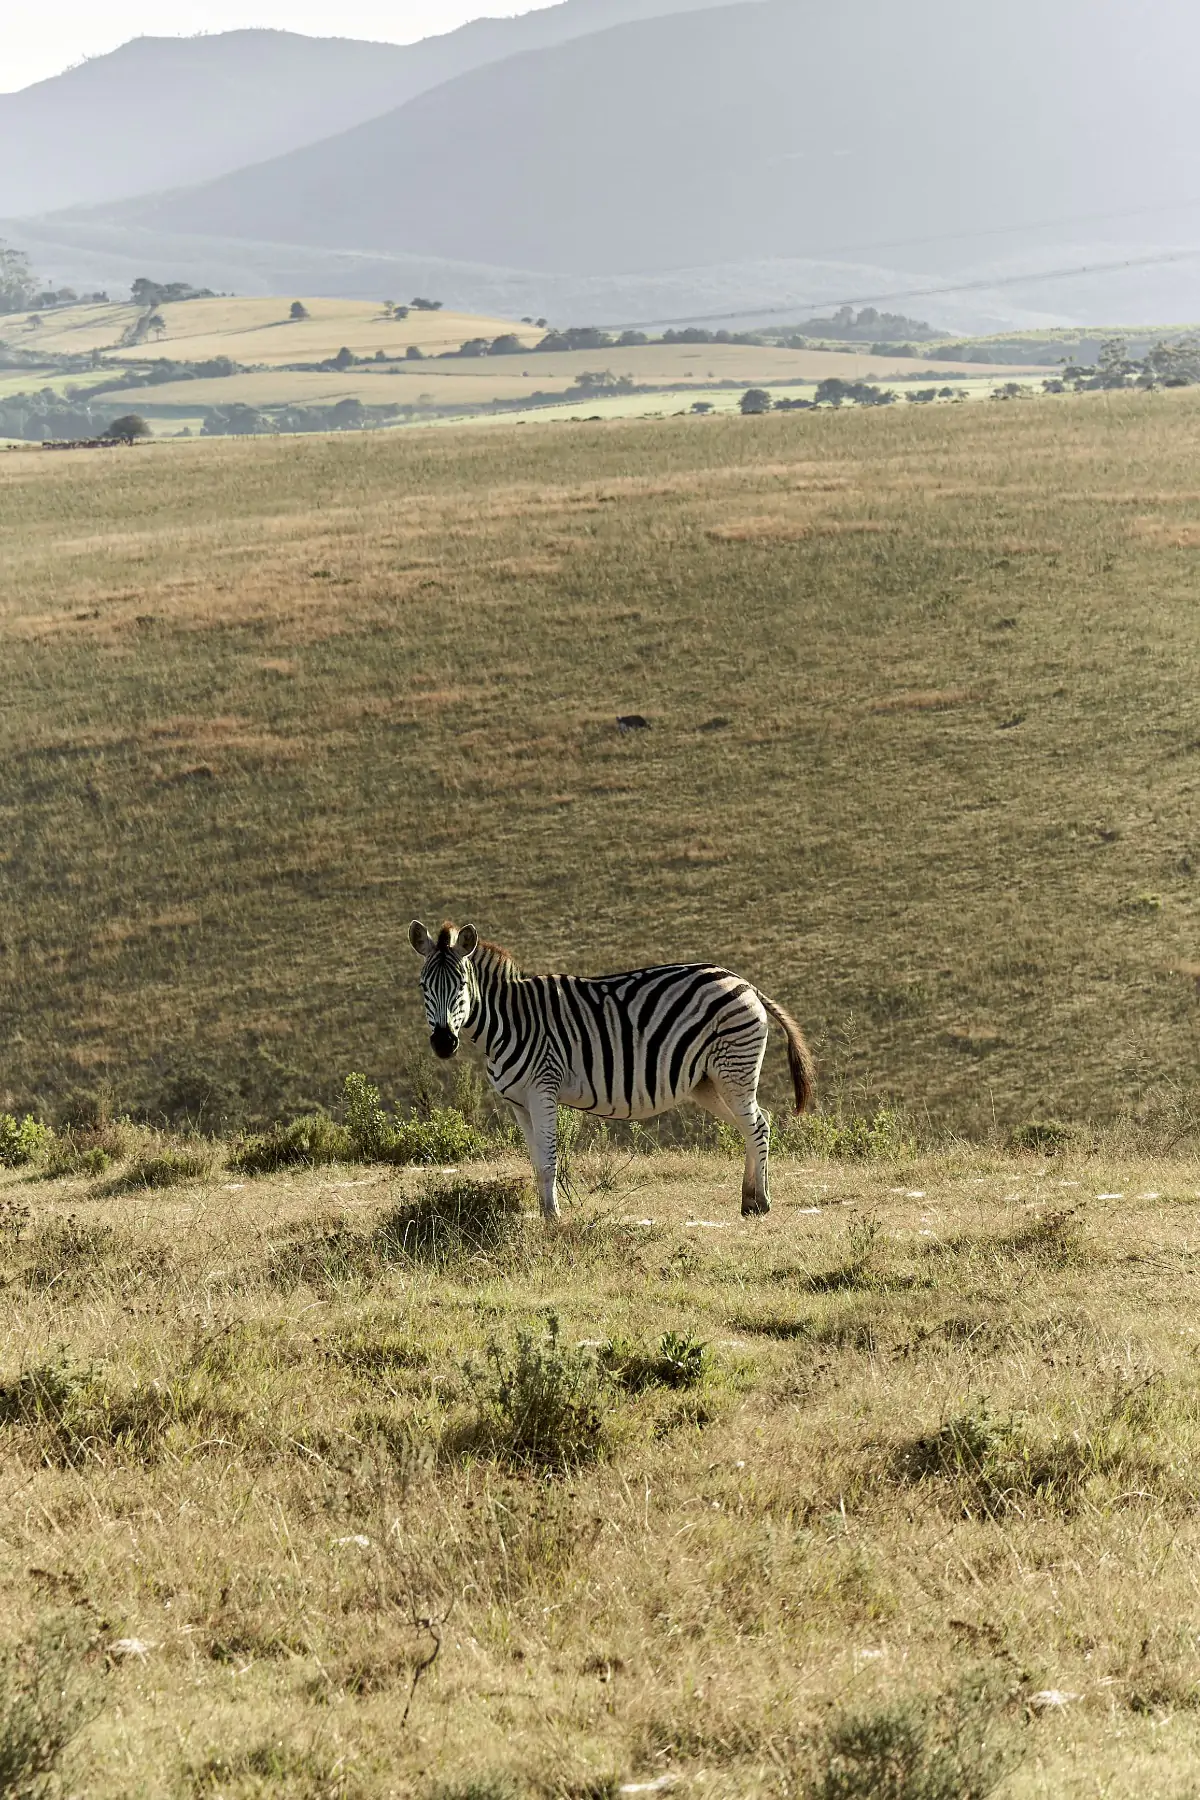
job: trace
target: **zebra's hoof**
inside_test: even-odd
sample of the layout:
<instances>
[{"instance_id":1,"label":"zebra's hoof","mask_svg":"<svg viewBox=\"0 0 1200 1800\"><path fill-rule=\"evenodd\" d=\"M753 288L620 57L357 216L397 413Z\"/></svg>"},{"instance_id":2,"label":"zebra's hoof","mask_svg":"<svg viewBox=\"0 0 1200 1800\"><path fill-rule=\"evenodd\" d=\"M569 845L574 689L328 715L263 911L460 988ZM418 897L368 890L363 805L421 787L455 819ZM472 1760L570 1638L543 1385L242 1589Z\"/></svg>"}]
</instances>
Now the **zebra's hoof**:
<instances>
[{"instance_id":1,"label":"zebra's hoof","mask_svg":"<svg viewBox=\"0 0 1200 1800\"><path fill-rule=\"evenodd\" d=\"M760 1200L752 1197L742 1199L742 1216L747 1217L762 1216L770 1212L770 1202L768 1198Z\"/></svg>"}]
</instances>

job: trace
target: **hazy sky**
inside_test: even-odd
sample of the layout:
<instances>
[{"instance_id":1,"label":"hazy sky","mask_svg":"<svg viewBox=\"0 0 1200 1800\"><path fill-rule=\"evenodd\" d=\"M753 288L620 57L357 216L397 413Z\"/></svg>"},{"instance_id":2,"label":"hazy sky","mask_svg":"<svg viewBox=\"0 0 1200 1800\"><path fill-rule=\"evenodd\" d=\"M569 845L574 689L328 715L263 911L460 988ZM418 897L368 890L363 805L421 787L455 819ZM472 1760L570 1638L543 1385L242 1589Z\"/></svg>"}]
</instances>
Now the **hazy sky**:
<instances>
[{"instance_id":1,"label":"hazy sky","mask_svg":"<svg viewBox=\"0 0 1200 1800\"><path fill-rule=\"evenodd\" d=\"M405 43L453 28L476 16L500 16L533 10L550 0L389 0L219 0L104 0L60 0L53 6L34 5L25 0L0 0L0 92L11 91L52 75L84 57L105 52L136 35L183 35L251 26L285 28L312 35L335 35Z\"/></svg>"}]
</instances>

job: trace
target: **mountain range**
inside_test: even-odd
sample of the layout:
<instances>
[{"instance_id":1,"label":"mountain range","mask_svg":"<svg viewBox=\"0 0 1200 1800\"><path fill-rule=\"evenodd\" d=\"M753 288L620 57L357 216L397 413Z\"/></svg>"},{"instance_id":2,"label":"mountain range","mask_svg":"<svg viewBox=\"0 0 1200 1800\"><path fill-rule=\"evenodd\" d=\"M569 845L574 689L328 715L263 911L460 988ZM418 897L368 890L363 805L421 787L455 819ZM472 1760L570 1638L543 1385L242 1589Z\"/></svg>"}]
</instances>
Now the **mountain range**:
<instances>
[{"instance_id":1,"label":"mountain range","mask_svg":"<svg viewBox=\"0 0 1200 1800\"><path fill-rule=\"evenodd\" d=\"M402 269L440 274L449 300L472 306L506 286L536 311L568 292L614 319L656 301L696 314L718 290L733 310L772 307L790 281L799 306L901 283L935 307L938 285L965 284L940 310L963 314L966 290L991 319L1077 316L1080 307L1161 317L1200 315L1194 235L1200 212L1200 114L1193 91L1200 22L1189 0L1012 0L1001 13L952 1L760 0L706 6L687 0L568 0L514 20L487 20L407 49L245 32L183 42L143 40L56 81L92 80L90 105L152 49L186 65L193 120L212 108L213 129L189 131L191 171L179 177L162 154L143 166L141 193L129 158L66 208L18 196L25 218L0 232L53 254L59 279L75 264L183 275L180 259L246 270L252 282L286 267L315 273L306 291L402 290ZM259 57L271 62L257 117L246 121L232 97ZM0 100L0 169L7 168L5 106L47 90L61 112L67 88L49 83ZM80 184L64 124L58 193ZM226 168L199 180L194 170L220 153ZM1037 285L1028 271L1083 271Z\"/></svg>"}]
</instances>

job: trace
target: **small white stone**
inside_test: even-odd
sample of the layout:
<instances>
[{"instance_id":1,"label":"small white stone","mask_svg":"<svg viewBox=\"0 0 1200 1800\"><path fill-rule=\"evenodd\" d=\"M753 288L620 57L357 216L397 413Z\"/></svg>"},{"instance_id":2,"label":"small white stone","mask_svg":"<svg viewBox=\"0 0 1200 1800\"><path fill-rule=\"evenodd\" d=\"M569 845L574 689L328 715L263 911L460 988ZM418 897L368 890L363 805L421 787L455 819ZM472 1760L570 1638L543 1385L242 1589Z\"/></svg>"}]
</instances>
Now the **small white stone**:
<instances>
[{"instance_id":1,"label":"small white stone","mask_svg":"<svg viewBox=\"0 0 1200 1800\"><path fill-rule=\"evenodd\" d=\"M1097 1200L1123 1200L1125 1196L1123 1192L1107 1192L1096 1195Z\"/></svg>"},{"instance_id":2,"label":"small white stone","mask_svg":"<svg viewBox=\"0 0 1200 1800\"><path fill-rule=\"evenodd\" d=\"M333 1540L335 1546L339 1547L352 1545L361 1548L370 1548L370 1538L363 1534L353 1534L348 1536L344 1536Z\"/></svg>"},{"instance_id":3,"label":"small white stone","mask_svg":"<svg viewBox=\"0 0 1200 1800\"><path fill-rule=\"evenodd\" d=\"M651 1794L664 1792L678 1785L682 1778L674 1774L664 1774L653 1781L623 1784L618 1791L621 1795Z\"/></svg>"},{"instance_id":4,"label":"small white stone","mask_svg":"<svg viewBox=\"0 0 1200 1800\"><path fill-rule=\"evenodd\" d=\"M728 1222L724 1221L719 1222L696 1219L685 1221L685 1229L726 1229Z\"/></svg>"},{"instance_id":5,"label":"small white stone","mask_svg":"<svg viewBox=\"0 0 1200 1800\"><path fill-rule=\"evenodd\" d=\"M1063 1707L1083 1697L1078 1693L1054 1689L1047 1689L1029 1697L1028 1706L1035 1711L1044 1711Z\"/></svg>"},{"instance_id":6,"label":"small white stone","mask_svg":"<svg viewBox=\"0 0 1200 1800\"><path fill-rule=\"evenodd\" d=\"M108 1651L109 1655L119 1658L137 1657L144 1658L150 1651L158 1646L137 1638L126 1638L115 1641L111 1644Z\"/></svg>"}]
</instances>

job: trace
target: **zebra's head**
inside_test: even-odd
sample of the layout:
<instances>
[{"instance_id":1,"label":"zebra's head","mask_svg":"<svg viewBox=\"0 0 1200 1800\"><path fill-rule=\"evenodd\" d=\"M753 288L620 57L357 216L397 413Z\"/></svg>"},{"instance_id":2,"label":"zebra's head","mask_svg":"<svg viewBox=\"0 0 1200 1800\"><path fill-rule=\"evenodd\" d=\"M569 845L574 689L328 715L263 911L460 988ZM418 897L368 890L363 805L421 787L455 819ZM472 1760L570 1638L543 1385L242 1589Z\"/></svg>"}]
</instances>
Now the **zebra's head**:
<instances>
[{"instance_id":1,"label":"zebra's head","mask_svg":"<svg viewBox=\"0 0 1200 1800\"><path fill-rule=\"evenodd\" d=\"M421 978L422 992L434 1053L445 1061L455 1055L474 1003L476 989L470 960L480 940L473 924L457 929L445 923L435 939L420 920L410 926L410 942L424 960Z\"/></svg>"}]
</instances>

